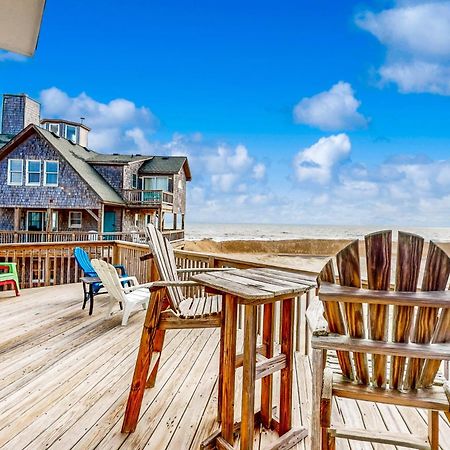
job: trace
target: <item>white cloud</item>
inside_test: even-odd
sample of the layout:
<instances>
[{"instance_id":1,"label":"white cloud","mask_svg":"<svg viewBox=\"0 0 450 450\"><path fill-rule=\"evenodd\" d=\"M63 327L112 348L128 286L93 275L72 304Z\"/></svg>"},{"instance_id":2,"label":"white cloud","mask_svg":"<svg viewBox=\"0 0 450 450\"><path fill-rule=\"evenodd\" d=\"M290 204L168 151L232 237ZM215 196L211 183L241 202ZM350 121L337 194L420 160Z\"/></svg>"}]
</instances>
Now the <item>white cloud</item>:
<instances>
[{"instance_id":1,"label":"white cloud","mask_svg":"<svg viewBox=\"0 0 450 450\"><path fill-rule=\"evenodd\" d=\"M358 26L374 35L383 44L387 47L387 57L386 62L379 70L381 80L386 83L396 83L402 93L419 93L424 92L445 95L450 95L450 2L425 2L403 2L396 7L376 13L367 11L356 17L356 22Z\"/></svg>"},{"instance_id":2,"label":"white cloud","mask_svg":"<svg viewBox=\"0 0 450 450\"><path fill-rule=\"evenodd\" d=\"M257 164L253 166L252 173L252 177L257 180L261 180L265 177L266 171L266 166L262 163L257 163Z\"/></svg>"},{"instance_id":3,"label":"white cloud","mask_svg":"<svg viewBox=\"0 0 450 450\"><path fill-rule=\"evenodd\" d=\"M355 98L353 89L349 83L340 81L327 90L308 98L304 98L294 107L293 114L295 122L312 126L324 130L339 131L353 129L366 126L368 121L363 115L358 112L361 102Z\"/></svg>"},{"instance_id":4,"label":"white cloud","mask_svg":"<svg viewBox=\"0 0 450 450\"><path fill-rule=\"evenodd\" d=\"M297 180L302 181L308 180L320 184L324 184L330 181L333 169L340 162L349 156L351 149L351 143L349 138L346 134L342 133L337 135L333 135L321 138L311 146L304 149L297 154L294 160L294 168Z\"/></svg>"},{"instance_id":5,"label":"white cloud","mask_svg":"<svg viewBox=\"0 0 450 450\"><path fill-rule=\"evenodd\" d=\"M389 64L382 66L379 71L382 78L385 82L397 83L400 92L405 93L421 93L426 92L435 94L450 95L450 66L434 63L430 63L422 61L414 61L410 62L401 62Z\"/></svg>"},{"instance_id":6,"label":"white cloud","mask_svg":"<svg viewBox=\"0 0 450 450\"><path fill-rule=\"evenodd\" d=\"M16 53L0 50L0 62L7 61L20 62L24 62L28 59L24 56Z\"/></svg>"},{"instance_id":7,"label":"white cloud","mask_svg":"<svg viewBox=\"0 0 450 450\"><path fill-rule=\"evenodd\" d=\"M85 118L84 123L92 128L89 138L91 147L97 150L106 152L116 150L127 152L133 143L139 149L144 143L145 135L154 131L158 121L151 111L145 107L139 107L129 100L118 98L105 103L100 102L90 97L84 92L75 97L70 97L67 93L55 87L41 91L40 98L43 109L43 115L47 117L62 117L69 120L79 121L81 117Z\"/></svg>"}]
</instances>

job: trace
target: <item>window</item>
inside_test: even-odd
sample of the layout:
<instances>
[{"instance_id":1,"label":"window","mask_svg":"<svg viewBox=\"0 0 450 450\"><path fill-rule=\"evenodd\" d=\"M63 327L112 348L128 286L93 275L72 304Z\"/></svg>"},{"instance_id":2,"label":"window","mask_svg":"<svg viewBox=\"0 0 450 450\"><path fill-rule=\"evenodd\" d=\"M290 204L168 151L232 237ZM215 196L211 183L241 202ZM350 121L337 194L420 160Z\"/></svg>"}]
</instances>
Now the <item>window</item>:
<instances>
[{"instance_id":1,"label":"window","mask_svg":"<svg viewBox=\"0 0 450 450\"><path fill-rule=\"evenodd\" d=\"M41 161L39 160L27 160L27 173L26 184L32 186L39 186L41 182Z\"/></svg>"},{"instance_id":2,"label":"window","mask_svg":"<svg viewBox=\"0 0 450 450\"><path fill-rule=\"evenodd\" d=\"M82 212L76 211L70 211L69 214L69 228L81 228L82 222Z\"/></svg>"},{"instance_id":3,"label":"window","mask_svg":"<svg viewBox=\"0 0 450 450\"><path fill-rule=\"evenodd\" d=\"M44 172L45 170L44 184L47 186L58 186L59 165L58 161L46 161L44 162L45 166Z\"/></svg>"},{"instance_id":4,"label":"window","mask_svg":"<svg viewBox=\"0 0 450 450\"><path fill-rule=\"evenodd\" d=\"M47 128L49 131L54 133L59 136L60 134L60 124L58 123L47 123Z\"/></svg>"},{"instance_id":5,"label":"window","mask_svg":"<svg viewBox=\"0 0 450 450\"><path fill-rule=\"evenodd\" d=\"M8 184L11 185L22 185L23 183L23 160L17 159L9 159L8 162Z\"/></svg>"},{"instance_id":6,"label":"window","mask_svg":"<svg viewBox=\"0 0 450 450\"><path fill-rule=\"evenodd\" d=\"M168 191L169 189L169 178L167 177L145 177L144 180L144 189L149 190L159 190Z\"/></svg>"},{"instance_id":7,"label":"window","mask_svg":"<svg viewBox=\"0 0 450 450\"><path fill-rule=\"evenodd\" d=\"M138 213L136 213L134 217L135 226L138 227L139 227L139 225L140 217Z\"/></svg>"},{"instance_id":8,"label":"window","mask_svg":"<svg viewBox=\"0 0 450 450\"><path fill-rule=\"evenodd\" d=\"M58 211L52 211L51 220L51 227L52 231L58 231Z\"/></svg>"},{"instance_id":9,"label":"window","mask_svg":"<svg viewBox=\"0 0 450 450\"><path fill-rule=\"evenodd\" d=\"M65 138L75 143L77 142L77 128L76 126L66 125L65 130Z\"/></svg>"},{"instance_id":10,"label":"window","mask_svg":"<svg viewBox=\"0 0 450 450\"><path fill-rule=\"evenodd\" d=\"M132 187L133 189L137 189L138 179L137 174L132 174Z\"/></svg>"},{"instance_id":11,"label":"window","mask_svg":"<svg viewBox=\"0 0 450 450\"><path fill-rule=\"evenodd\" d=\"M146 214L146 224L148 224L152 223L152 214Z\"/></svg>"}]
</instances>

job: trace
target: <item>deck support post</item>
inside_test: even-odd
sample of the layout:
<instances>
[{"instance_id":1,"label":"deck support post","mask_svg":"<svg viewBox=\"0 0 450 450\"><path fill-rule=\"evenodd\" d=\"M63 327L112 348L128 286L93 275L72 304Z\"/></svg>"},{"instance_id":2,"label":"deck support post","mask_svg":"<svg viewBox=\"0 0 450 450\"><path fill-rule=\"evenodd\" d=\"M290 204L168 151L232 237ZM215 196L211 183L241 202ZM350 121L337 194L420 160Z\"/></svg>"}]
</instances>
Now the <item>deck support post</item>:
<instances>
[{"instance_id":1,"label":"deck support post","mask_svg":"<svg viewBox=\"0 0 450 450\"><path fill-rule=\"evenodd\" d=\"M20 229L20 218L21 208L16 207L15 209L14 207L14 231L19 231ZM18 235L16 232L14 235L14 242L17 243L18 241Z\"/></svg>"}]
</instances>

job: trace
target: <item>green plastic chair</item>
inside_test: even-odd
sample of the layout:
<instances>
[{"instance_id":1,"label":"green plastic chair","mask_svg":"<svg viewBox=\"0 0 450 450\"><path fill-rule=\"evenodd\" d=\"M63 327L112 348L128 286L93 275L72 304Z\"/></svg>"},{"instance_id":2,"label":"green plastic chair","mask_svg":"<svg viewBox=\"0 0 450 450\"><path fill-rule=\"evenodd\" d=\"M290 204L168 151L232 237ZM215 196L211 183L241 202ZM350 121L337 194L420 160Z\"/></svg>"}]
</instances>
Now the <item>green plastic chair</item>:
<instances>
[{"instance_id":1,"label":"green plastic chair","mask_svg":"<svg viewBox=\"0 0 450 450\"><path fill-rule=\"evenodd\" d=\"M12 285L15 291L16 296L20 296L19 280L18 276L17 267L17 263L4 262L0 262L0 270L6 270L6 272L0 272L0 286L7 285Z\"/></svg>"}]
</instances>

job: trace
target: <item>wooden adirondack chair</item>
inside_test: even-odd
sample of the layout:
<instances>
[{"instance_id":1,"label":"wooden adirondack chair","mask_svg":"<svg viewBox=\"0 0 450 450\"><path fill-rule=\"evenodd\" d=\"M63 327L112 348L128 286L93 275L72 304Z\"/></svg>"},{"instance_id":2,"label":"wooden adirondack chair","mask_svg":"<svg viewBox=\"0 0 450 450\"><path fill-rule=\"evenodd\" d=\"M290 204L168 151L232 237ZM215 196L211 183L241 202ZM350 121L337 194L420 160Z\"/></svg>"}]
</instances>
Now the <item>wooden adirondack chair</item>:
<instances>
[{"instance_id":1,"label":"wooden adirondack chair","mask_svg":"<svg viewBox=\"0 0 450 450\"><path fill-rule=\"evenodd\" d=\"M139 284L136 277L130 276L119 278L116 267L103 260L93 259L91 262L94 269L108 293L110 298L108 312L108 316L112 314L112 310L117 302L123 307L123 312L122 325L125 326L131 313L137 306L141 306L145 310L148 304L150 296L149 288L153 284ZM132 285L124 288L125 282Z\"/></svg>"},{"instance_id":2,"label":"wooden adirondack chair","mask_svg":"<svg viewBox=\"0 0 450 450\"><path fill-rule=\"evenodd\" d=\"M193 281L181 281L177 275L181 273L215 271L228 269L208 268L177 269L174 252L171 244L152 224L148 224L145 230L151 253L161 281L152 283L152 294L143 329L140 346L121 432L133 432L136 427L145 387L150 388L155 385L166 329L175 329L206 328L221 326L221 297L216 295L206 295L199 297L185 298L181 287L186 286L199 286ZM219 393L219 409L221 401Z\"/></svg>"},{"instance_id":3,"label":"wooden adirondack chair","mask_svg":"<svg viewBox=\"0 0 450 450\"><path fill-rule=\"evenodd\" d=\"M384 231L365 236L367 275L367 288L362 289L362 280L358 241L353 242L337 254L336 261L340 285L336 284L333 260L329 261L319 276L320 284L319 297L322 303L326 321L315 331L312 339L313 361L312 449L334 449L336 437L384 443L423 449L439 449L439 411L444 411L450 421L450 391L448 382L435 383L437 373L442 361L450 361L450 292L446 290L450 271L450 257L439 247L431 241L421 277L421 262L424 239L416 235L399 232L396 260L395 285L391 290L391 264L392 256L391 231ZM357 429L331 428L331 408L333 396L428 409L428 437L421 438L390 432L379 433ZM329 357L337 356L341 374L334 373L327 365L327 350ZM416 292L420 277L422 279L420 292Z\"/></svg>"}]
</instances>

